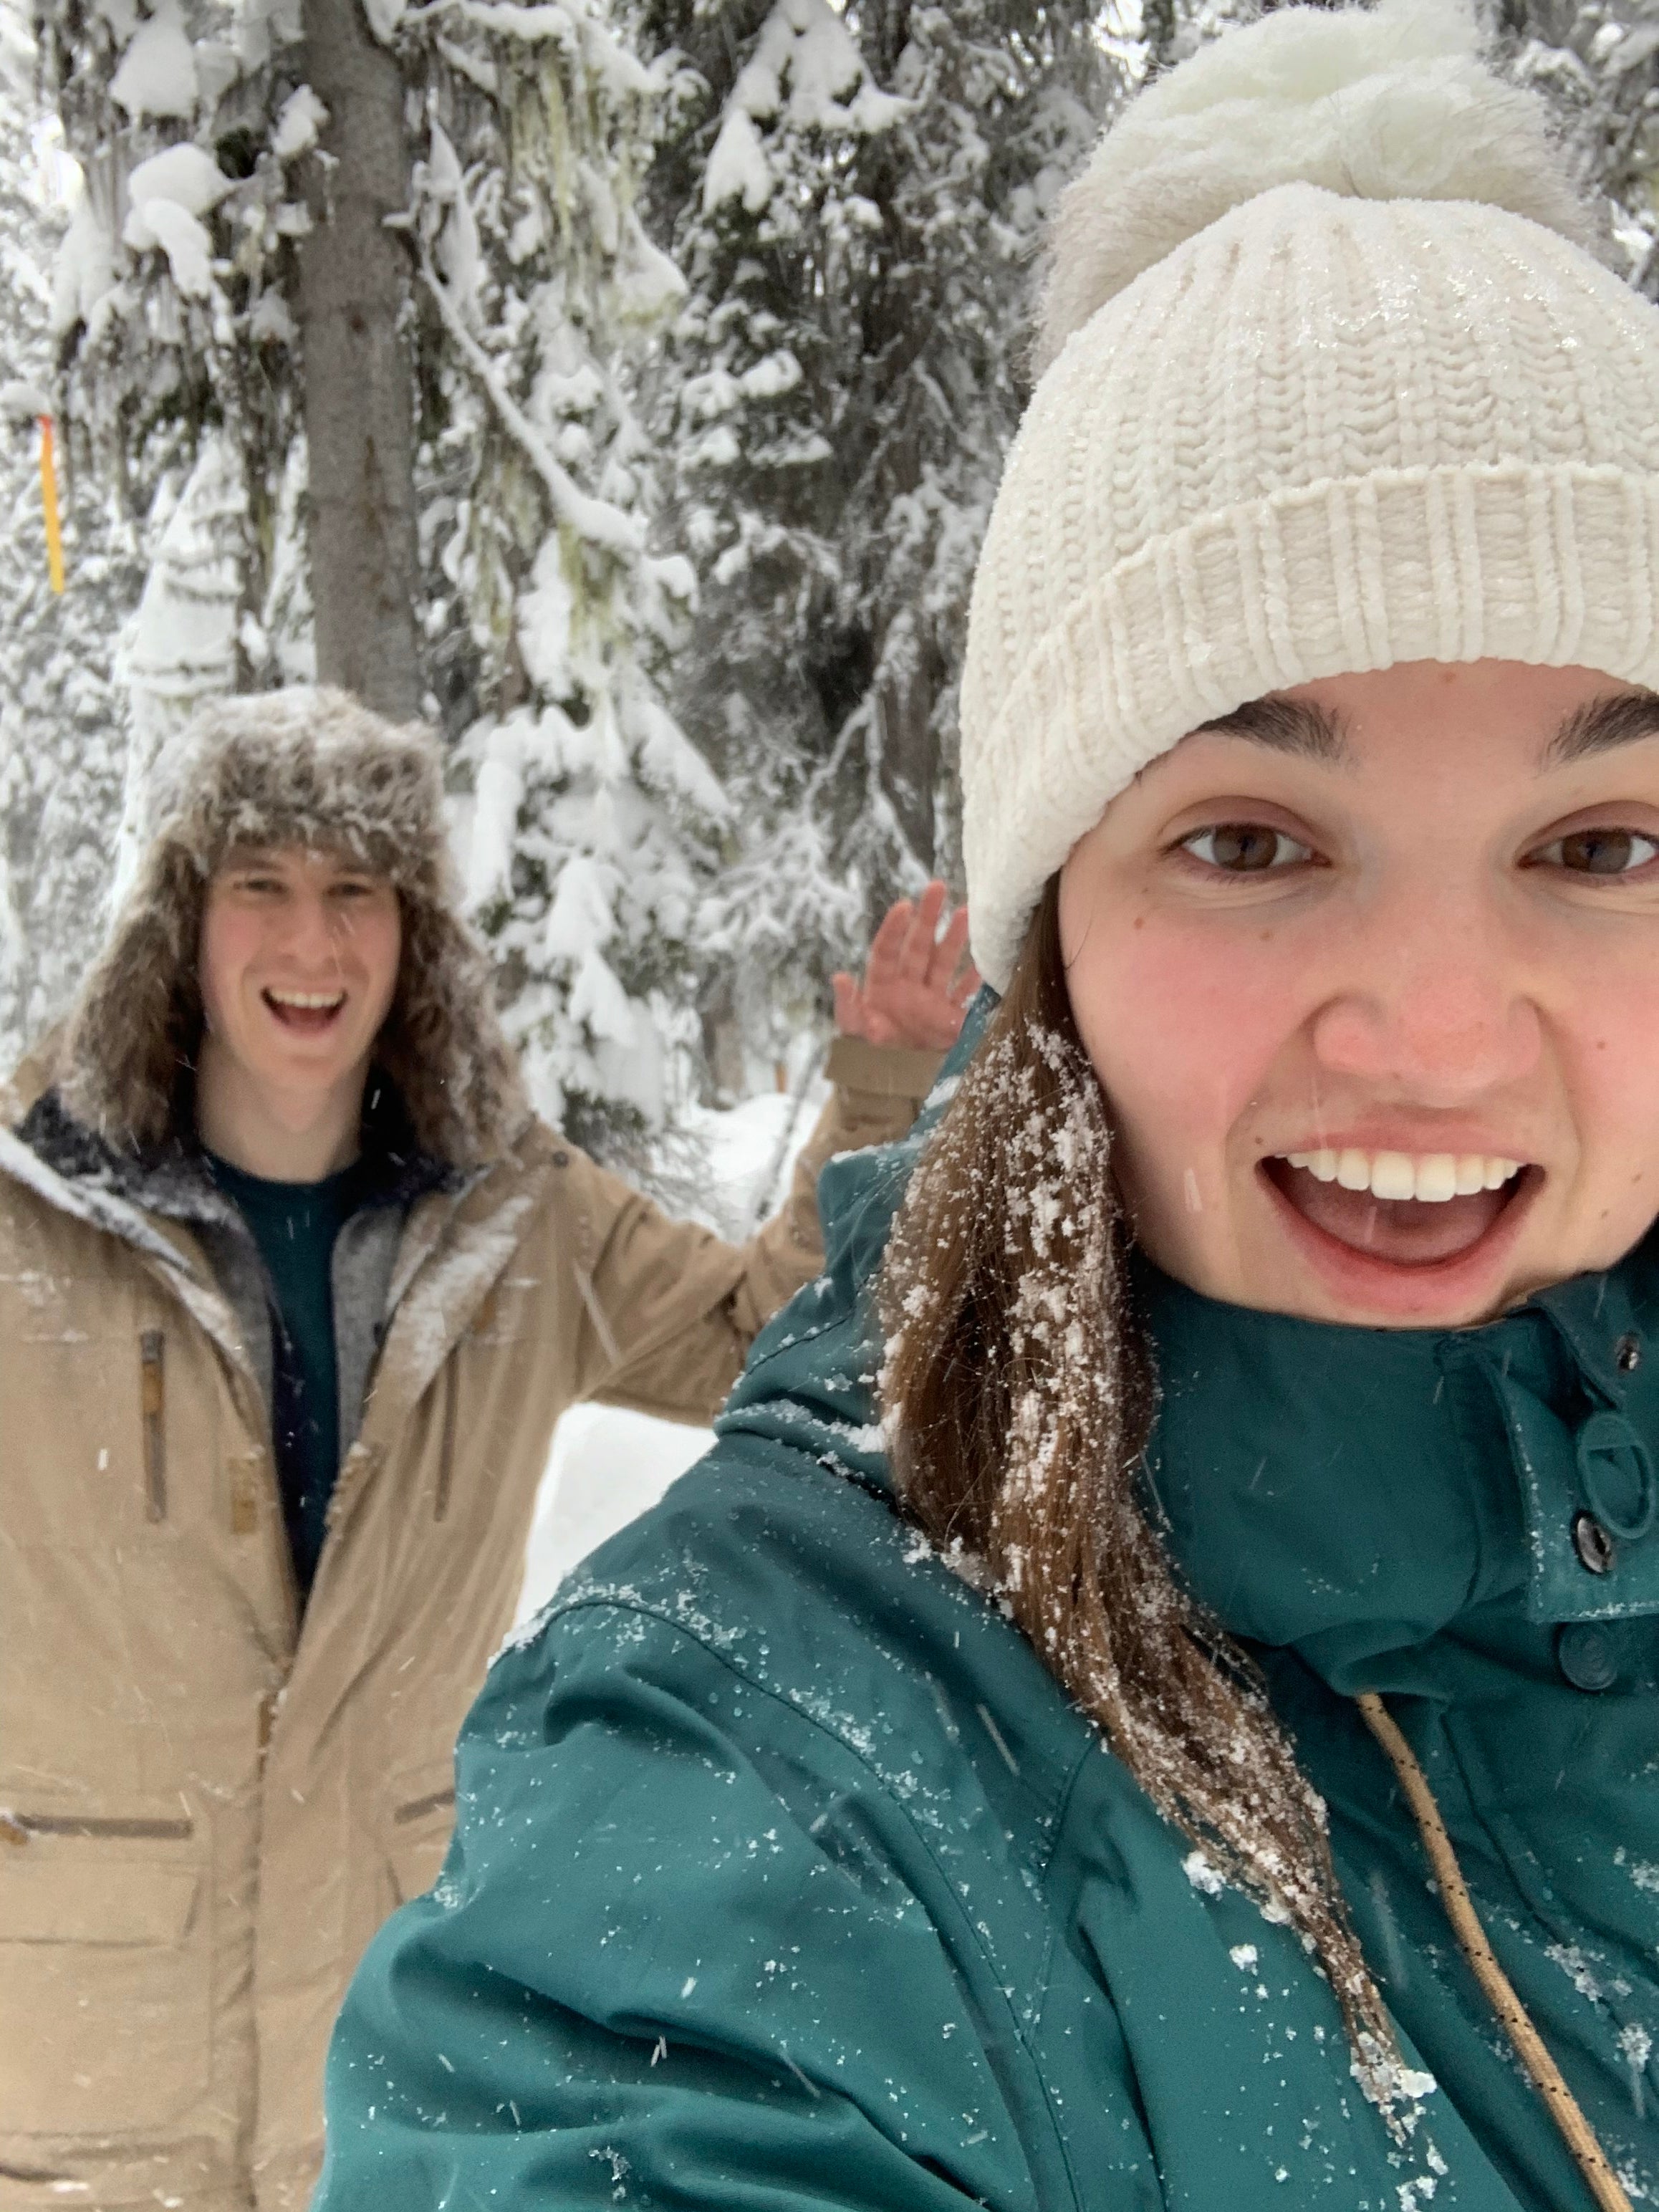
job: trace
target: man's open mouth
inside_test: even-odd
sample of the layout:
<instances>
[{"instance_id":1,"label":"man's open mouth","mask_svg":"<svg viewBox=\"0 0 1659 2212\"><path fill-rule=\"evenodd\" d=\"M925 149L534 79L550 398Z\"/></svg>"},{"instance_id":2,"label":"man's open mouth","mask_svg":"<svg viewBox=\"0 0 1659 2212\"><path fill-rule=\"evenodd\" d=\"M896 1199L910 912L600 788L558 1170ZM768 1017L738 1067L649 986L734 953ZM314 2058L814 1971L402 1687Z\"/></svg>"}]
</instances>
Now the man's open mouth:
<instances>
[{"instance_id":1,"label":"man's open mouth","mask_svg":"<svg viewBox=\"0 0 1659 2212\"><path fill-rule=\"evenodd\" d=\"M266 988L261 995L275 1016L285 1027L300 1033L319 1034L326 1030L343 1009L348 994L343 991L307 992Z\"/></svg>"},{"instance_id":2,"label":"man's open mouth","mask_svg":"<svg viewBox=\"0 0 1659 2212\"><path fill-rule=\"evenodd\" d=\"M1540 1172L1514 1158L1499 1156L1325 1148L1267 1158L1261 1170L1280 1195L1301 1218L1352 1252L1398 1267L1432 1267L1468 1255L1487 1236Z\"/></svg>"}]
</instances>

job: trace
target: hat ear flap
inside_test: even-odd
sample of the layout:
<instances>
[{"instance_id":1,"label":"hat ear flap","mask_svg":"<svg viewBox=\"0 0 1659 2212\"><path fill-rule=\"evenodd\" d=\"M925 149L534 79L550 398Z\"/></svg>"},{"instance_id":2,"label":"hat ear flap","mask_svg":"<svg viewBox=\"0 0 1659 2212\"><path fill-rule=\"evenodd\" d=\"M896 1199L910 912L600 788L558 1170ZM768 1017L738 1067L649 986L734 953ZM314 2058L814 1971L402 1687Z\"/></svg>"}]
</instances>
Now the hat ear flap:
<instances>
[{"instance_id":1,"label":"hat ear flap","mask_svg":"<svg viewBox=\"0 0 1659 2212\"><path fill-rule=\"evenodd\" d=\"M396 994L376 1048L376 1060L397 1086L422 1149L457 1168L474 1168L500 1157L521 1133L530 1111L518 1063L495 1013L494 979L482 948L458 915L440 900L404 896L404 948Z\"/></svg>"},{"instance_id":2,"label":"hat ear flap","mask_svg":"<svg viewBox=\"0 0 1659 2212\"><path fill-rule=\"evenodd\" d=\"M66 1022L54 1079L64 1107L76 1120L120 1152L137 1153L161 1145L172 1132L180 1083L192 1066L200 1041L203 1015L197 967L205 884L189 854L165 842L152 852Z\"/></svg>"}]
</instances>

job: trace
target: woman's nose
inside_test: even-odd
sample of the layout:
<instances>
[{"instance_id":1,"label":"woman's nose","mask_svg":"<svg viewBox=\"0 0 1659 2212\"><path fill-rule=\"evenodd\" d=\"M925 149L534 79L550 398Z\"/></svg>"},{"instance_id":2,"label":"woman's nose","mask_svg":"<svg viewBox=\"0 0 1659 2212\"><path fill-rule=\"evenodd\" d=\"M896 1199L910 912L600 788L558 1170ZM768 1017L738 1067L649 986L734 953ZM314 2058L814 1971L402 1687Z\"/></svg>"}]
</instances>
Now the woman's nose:
<instances>
[{"instance_id":1,"label":"woman's nose","mask_svg":"<svg viewBox=\"0 0 1659 2212\"><path fill-rule=\"evenodd\" d=\"M1314 1019L1313 1041L1319 1064L1333 1074L1377 1085L1425 1105L1459 1105L1526 1078L1538 1064L1542 1043L1541 1019L1520 966L1472 915L1423 910L1411 921L1396 912L1391 924L1366 933L1350 975L1342 979Z\"/></svg>"}]
</instances>

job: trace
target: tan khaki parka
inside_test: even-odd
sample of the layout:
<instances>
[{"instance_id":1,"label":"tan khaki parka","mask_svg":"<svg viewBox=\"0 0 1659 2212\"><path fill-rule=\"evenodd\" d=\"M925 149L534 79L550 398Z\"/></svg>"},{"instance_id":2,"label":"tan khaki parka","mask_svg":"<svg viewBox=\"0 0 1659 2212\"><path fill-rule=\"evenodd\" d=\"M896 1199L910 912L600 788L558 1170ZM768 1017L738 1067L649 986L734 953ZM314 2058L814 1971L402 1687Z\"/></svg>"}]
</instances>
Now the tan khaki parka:
<instances>
[{"instance_id":1,"label":"tan khaki parka","mask_svg":"<svg viewBox=\"0 0 1659 2212\"><path fill-rule=\"evenodd\" d=\"M452 1823L451 1741L514 1610L534 1496L560 1413L589 1396L702 1423L720 1406L758 1328L819 1266L815 1174L828 1155L900 1134L931 1079L932 1058L839 1041L830 1070L837 1085L780 1215L744 1246L672 1219L544 1126L532 1122L503 1158L413 1204L398 1245L382 1345L339 1480L313 1593L299 1619L262 1390L235 1315L193 1232L88 1176L58 1173L9 1130L0 1139L0 2212L175 2206L185 2212L298 2212L320 2160L320 2074L331 2021L358 1954L392 1906L434 1880Z\"/></svg>"}]
</instances>

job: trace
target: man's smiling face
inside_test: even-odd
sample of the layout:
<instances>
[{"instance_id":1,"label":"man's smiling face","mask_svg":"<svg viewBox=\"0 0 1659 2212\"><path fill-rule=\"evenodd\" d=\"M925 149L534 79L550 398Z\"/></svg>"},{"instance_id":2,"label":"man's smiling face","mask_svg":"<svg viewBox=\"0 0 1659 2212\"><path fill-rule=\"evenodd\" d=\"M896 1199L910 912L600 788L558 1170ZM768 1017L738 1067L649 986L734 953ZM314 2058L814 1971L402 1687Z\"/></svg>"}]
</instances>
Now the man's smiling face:
<instances>
[{"instance_id":1,"label":"man's smiling face","mask_svg":"<svg viewBox=\"0 0 1659 2212\"><path fill-rule=\"evenodd\" d=\"M228 1054L241 1079L295 1103L328 1094L361 1075L393 1000L401 951L401 917L398 896L389 882L339 854L286 848L234 850L212 876L205 903L198 958L200 987L212 1048Z\"/></svg>"},{"instance_id":2,"label":"man's smiling face","mask_svg":"<svg viewBox=\"0 0 1659 2212\"><path fill-rule=\"evenodd\" d=\"M1321 1319L1399 1325L1461 1325L1489 1317L1540 1286L1619 1260L1659 1212L1659 700L1589 670L1415 663L1298 686L1195 732L1142 773L1072 852L1060 877L1060 931L1073 1008L1120 1125L1119 1176L1142 1243L1165 1270L1200 1291L1237 1304Z\"/></svg>"}]
</instances>

